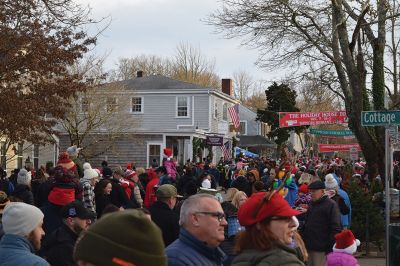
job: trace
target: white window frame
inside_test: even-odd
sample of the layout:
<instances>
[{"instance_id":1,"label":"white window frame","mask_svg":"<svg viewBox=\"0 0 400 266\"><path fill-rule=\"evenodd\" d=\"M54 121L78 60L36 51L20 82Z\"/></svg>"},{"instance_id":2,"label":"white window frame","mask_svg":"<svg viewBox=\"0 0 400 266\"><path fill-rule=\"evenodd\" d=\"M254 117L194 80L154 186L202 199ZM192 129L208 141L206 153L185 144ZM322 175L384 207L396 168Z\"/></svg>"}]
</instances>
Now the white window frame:
<instances>
[{"instance_id":1,"label":"white window frame","mask_svg":"<svg viewBox=\"0 0 400 266\"><path fill-rule=\"evenodd\" d=\"M107 114L108 113L117 112L118 104L118 98L114 96L109 96L111 97L106 97L106 102L105 106ZM113 104L115 108L113 109L115 110L110 110L109 112L109 104L108 99L115 99L115 104Z\"/></svg>"},{"instance_id":2,"label":"white window frame","mask_svg":"<svg viewBox=\"0 0 400 266\"><path fill-rule=\"evenodd\" d=\"M150 153L149 155L150 151L150 146L152 145L156 145L160 146L160 152L158 160L159 165L162 165L162 159L161 155L163 144L162 142L147 142L147 146L146 157L147 167L151 167L150 166L151 163L149 159Z\"/></svg>"},{"instance_id":3,"label":"white window frame","mask_svg":"<svg viewBox=\"0 0 400 266\"><path fill-rule=\"evenodd\" d=\"M222 112L222 120L224 121L228 121L228 105L225 101L225 103L223 103Z\"/></svg>"},{"instance_id":4,"label":"white window frame","mask_svg":"<svg viewBox=\"0 0 400 266\"><path fill-rule=\"evenodd\" d=\"M214 119L217 119L218 121L218 114L219 116L218 109L218 103L215 99L214 104Z\"/></svg>"},{"instance_id":5,"label":"white window frame","mask_svg":"<svg viewBox=\"0 0 400 266\"><path fill-rule=\"evenodd\" d=\"M32 162L34 169L39 169L39 165L40 149L40 145L36 144L33 144L32 147ZM37 154L36 152L37 150Z\"/></svg>"},{"instance_id":6,"label":"white window frame","mask_svg":"<svg viewBox=\"0 0 400 266\"><path fill-rule=\"evenodd\" d=\"M247 134L247 127L248 125L247 120L240 120L240 124L244 123L245 124L244 127L244 133L242 134L240 131L241 135L248 135Z\"/></svg>"},{"instance_id":7,"label":"white window frame","mask_svg":"<svg viewBox=\"0 0 400 266\"><path fill-rule=\"evenodd\" d=\"M144 97L142 96L135 96L131 97L131 113L136 114L143 114L144 112ZM141 105L141 111L133 111L133 102L132 102L134 98L140 98L141 100L140 107Z\"/></svg>"},{"instance_id":8,"label":"white window frame","mask_svg":"<svg viewBox=\"0 0 400 266\"><path fill-rule=\"evenodd\" d=\"M90 103L87 97L82 97L80 103L80 109L81 113L88 113L90 108ZM84 107L84 102L85 98L87 101L86 106L87 110L84 110L83 105Z\"/></svg>"},{"instance_id":9,"label":"white window frame","mask_svg":"<svg viewBox=\"0 0 400 266\"><path fill-rule=\"evenodd\" d=\"M188 96L176 96L176 118L189 118L190 116L190 97ZM178 113L179 113L178 110L178 106L179 98L186 98L187 104L186 106L187 110L187 115L185 116L179 116Z\"/></svg>"}]
</instances>

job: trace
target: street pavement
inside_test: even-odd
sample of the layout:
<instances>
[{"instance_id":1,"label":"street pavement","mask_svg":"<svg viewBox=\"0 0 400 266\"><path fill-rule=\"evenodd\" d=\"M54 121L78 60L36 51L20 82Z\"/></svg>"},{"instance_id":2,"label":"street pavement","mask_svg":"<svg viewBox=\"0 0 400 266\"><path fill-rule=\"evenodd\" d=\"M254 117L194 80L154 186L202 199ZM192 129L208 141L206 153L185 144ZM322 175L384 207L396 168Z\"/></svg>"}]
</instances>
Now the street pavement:
<instances>
[{"instance_id":1,"label":"street pavement","mask_svg":"<svg viewBox=\"0 0 400 266\"><path fill-rule=\"evenodd\" d=\"M385 258L357 258L358 262L359 262L360 266L385 266Z\"/></svg>"}]
</instances>

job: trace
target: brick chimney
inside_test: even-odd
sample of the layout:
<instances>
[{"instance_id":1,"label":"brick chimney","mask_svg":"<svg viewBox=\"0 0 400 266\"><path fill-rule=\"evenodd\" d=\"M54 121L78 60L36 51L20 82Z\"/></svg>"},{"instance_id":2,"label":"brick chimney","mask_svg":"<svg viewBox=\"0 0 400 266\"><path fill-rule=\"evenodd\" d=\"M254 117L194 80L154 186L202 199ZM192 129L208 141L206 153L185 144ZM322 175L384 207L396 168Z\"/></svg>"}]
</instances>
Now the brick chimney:
<instances>
[{"instance_id":1,"label":"brick chimney","mask_svg":"<svg viewBox=\"0 0 400 266\"><path fill-rule=\"evenodd\" d=\"M230 96L232 96L232 80L230 79L222 79L222 92Z\"/></svg>"},{"instance_id":2,"label":"brick chimney","mask_svg":"<svg viewBox=\"0 0 400 266\"><path fill-rule=\"evenodd\" d=\"M141 71L137 71L137 78L139 78L143 77L143 71L139 70Z\"/></svg>"}]
</instances>

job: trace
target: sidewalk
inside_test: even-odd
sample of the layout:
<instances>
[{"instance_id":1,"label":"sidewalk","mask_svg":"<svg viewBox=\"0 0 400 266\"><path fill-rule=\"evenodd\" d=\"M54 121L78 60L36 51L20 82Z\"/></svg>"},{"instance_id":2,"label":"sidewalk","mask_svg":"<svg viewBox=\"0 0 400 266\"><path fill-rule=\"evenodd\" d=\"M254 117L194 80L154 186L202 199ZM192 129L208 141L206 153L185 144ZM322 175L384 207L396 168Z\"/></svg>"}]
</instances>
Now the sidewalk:
<instances>
[{"instance_id":1,"label":"sidewalk","mask_svg":"<svg viewBox=\"0 0 400 266\"><path fill-rule=\"evenodd\" d=\"M360 266L384 266L386 265L385 258L357 258L358 262L359 262Z\"/></svg>"}]
</instances>

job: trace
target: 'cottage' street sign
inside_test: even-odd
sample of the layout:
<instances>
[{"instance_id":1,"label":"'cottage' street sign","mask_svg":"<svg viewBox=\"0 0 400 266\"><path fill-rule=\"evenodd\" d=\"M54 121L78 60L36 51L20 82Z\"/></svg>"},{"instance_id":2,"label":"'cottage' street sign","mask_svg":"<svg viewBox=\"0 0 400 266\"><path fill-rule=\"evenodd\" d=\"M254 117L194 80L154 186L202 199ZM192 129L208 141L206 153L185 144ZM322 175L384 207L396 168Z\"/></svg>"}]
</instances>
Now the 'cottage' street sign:
<instances>
[{"instance_id":1,"label":"'cottage' street sign","mask_svg":"<svg viewBox=\"0 0 400 266\"><path fill-rule=\"evenodd\" d=\"M400 111L363 111L361 115L361 120L362 126L374 126L385 125L400 124Z\"/></svg>"}]
</instances>

